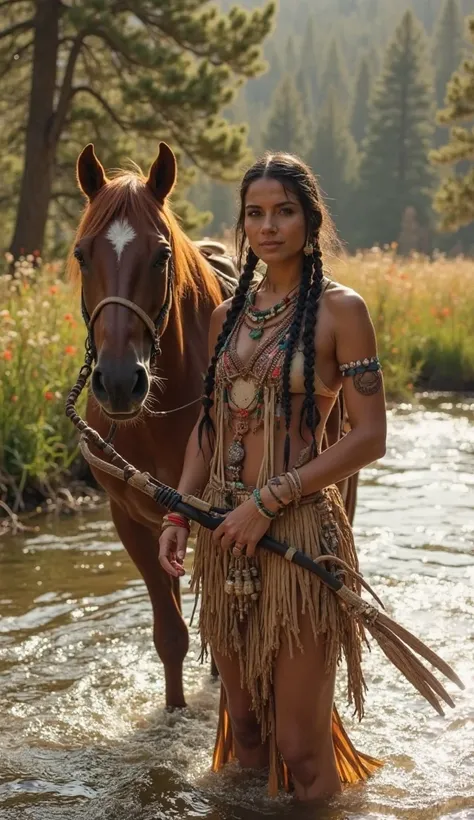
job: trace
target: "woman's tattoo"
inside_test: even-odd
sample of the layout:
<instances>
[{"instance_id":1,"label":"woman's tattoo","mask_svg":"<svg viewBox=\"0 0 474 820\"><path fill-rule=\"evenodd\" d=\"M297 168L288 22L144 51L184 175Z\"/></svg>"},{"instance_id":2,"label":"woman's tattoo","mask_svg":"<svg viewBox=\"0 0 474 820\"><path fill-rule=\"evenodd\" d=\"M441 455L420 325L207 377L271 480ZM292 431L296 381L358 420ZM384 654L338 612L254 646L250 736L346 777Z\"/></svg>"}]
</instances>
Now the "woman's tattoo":
<instances>
[{"instance_id":1,"label":"woman's tattoo","mask_svg":"<svg viewBox=\"0 0 474 820\"><path fill-rule=\"evenodd\" d=\"M380 370L376 371L364 371L366 372L356 374L353 379L353 382L356 389L361 395L368 396L374 395L379 392L382 386L382 378Z\"/></svg>"}]
</instances>

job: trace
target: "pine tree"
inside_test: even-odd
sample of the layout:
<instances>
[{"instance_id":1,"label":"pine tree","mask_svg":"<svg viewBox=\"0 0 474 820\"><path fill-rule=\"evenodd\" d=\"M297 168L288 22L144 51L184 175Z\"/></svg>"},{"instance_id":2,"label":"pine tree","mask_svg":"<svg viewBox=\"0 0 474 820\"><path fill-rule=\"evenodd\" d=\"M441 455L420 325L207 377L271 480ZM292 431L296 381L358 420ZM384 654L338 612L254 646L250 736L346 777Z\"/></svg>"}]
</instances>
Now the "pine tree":
<instances>
[{"instance_id":1,"label":"pine tree","mask_svg":"<svg viewBox=\"0 0 474 820\"><path fill-rule=\"evenodd\" d=\"M246 152L245 128L228 125L218 113L230 103L237 83L261 71L260 45L272 26L273 4L248 12L234 6L226 16L203 0L131 0L125 4L108 0L84 0L80 3L64 3L59 0L39 0L35 3L2 0L3 23L0 32L0 72L4 75L0 97L20 65L31 83L28 97L16 100L18 131L26 121L23 152L24 158L12 252L17 255L22 245L27 252L42 248L48 211L56 187L61 188L65 180L74 180L74 168L70 161L72 154L99 132L108 151L100 151L108 166L115 152L117 132L143 145L165 139L213 176L233 176Z\"/></svg>"},{"instance_id":2,"label":"pine tree","mask_svg":"<svg viewBox=\"0 0 474 820\"><path fill-rule=\"evenodd\" d=\"M305 117L303 101L290 75L285 75L282 79L273 96L268 123L264 137L264 145L266 149L278 151L285 151L304 156L307 146L307 136L308 132L307 121Z\"/></svg>"},{"instance_id":3,"label":"pine tree","mask_svg":"<svg viewBox=\"0 0 474 820\"><path fill-rule=\"evenodd\" d=\"M363 246L395 241L399 235L403 213L408 206L414 207L421 226L427 226L430 220L432 177L428 156L432 133L432 102L434 91L430 81L425 49L425 36L421 26L411 12L406 11L386 51L383 70L370 101L367 133L362 145L363 153L361 165L360 213L363 219L359 241Z\"/></svg>"},{"instance_id":4,"label":"pine tree","mask_svg":"<svg viewBox=\"0 0 474 820\"><path fill-rule=\"evenodd\" d=\"M330 93L334 93L341 104L346 105L349 97L349 85L347 72L347 68L341 55L340 49L337 40L333 38L330 43L327 53L326 62L320 85L320 102L324 102L325 97Z\"/></svg>"},{"instance_id":5,"label":"pine tree","mask_svg":"<svg viewBox=\"0 0 474 820\"><path fill-rule=\"evenodd\" d=\"M359 146L366 132L368 118L368 110L371 87L371 79L369 65L367 58L363 57L360 63L355 84L355 96L351 115L350 130L357 144Z\"/></svg>"},{"instance_id":6,"label":"pine tree","mask_svg":"<svg viewBox=\"0 0 474 820\"><path fill-rule=\"evenodd\" d=\"M433 63L435 67L437 107L441 108L444 104L447 86L452 75L459 65L462 57L463 23L459 6L458 0L446 0L439 16L434 37L433 58ZM446 137L445 129L438 127L435 136L435 145L440 146Z\"/></svg>"},{"instance_id":7,"label":"pine tree","mask_svg":"<svg viewBox=\"0 0 474 820\"><path fill-rule=\"evenodd\" d=\"M303 39L301 54L300 67L297 76L296 84L306 104L308 113L311 117L315 109L318 101L318 71L319 67L316 43L314 17L308 19L307 27Z\"/></svg>"},{"instance_id":8,"label":"pine tree","mask_svg":"<svg viewBox=\"0 0 474 820\"><path fill-rule=\"evenodd\" d=\"M470 56L453 76L448 85L446 101L447 107L438 114L439 123L451 126L449 143L431 154L433 162L453 168L453 173L443 180L435 198L435 208L441 215L444 230L454 230L459 227L474 222L474 127L462 127L459 123L468 123L474 121L474 56ZM474 44L474 16L469 21L469 31L471 40Z\"/></svg>"},{"instance_id":9,"label":"pine tree","mask_svg":"<svg viewBox=\"0 0 474 820\"><path fill-rule=\"evenodd\" d=\"M358 156L355 142L347 126L344 111L333 92L328 97L319 115L315 136L315 142L310 157L310 164L320 180L322 189L326 195L329 207L344 240L351 240L351 227L353 220L350 210L352 197L358 174Z\"/></svg>"}]
</instances>

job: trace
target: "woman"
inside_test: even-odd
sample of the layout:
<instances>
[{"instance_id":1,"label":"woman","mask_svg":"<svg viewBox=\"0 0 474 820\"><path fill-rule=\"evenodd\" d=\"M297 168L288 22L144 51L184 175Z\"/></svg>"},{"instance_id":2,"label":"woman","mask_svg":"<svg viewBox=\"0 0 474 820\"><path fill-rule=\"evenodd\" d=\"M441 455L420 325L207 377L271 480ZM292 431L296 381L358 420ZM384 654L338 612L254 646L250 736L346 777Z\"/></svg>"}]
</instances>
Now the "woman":
<instances>
[{"instance_id":1,"label":"woman","mask_svg":"<svg viewBox=\"0 0 474 820\"><path fill-rule=\"evenodd\" d=\"M341 783L365 778L380 762L357 752L348 739L333 704L336 664L343 654L348 665L348 697L362 717L364 684L361 668L361 631L342 609L332 592L303 570L255 546L266 531L313 556L330 556L325 566L344 573L344 582L358 591L358 578L331 558L336 557L357 571L352 532L336 485L384 454L386 431L385 401L373 327L364 301L357 293L324 277L323 253L334 233L312 171L296 157L286 154L265 154L243 177L237 234L241 260L246 249L246 260L235 296L215 309L210 326L210 361L201 416L189 440L178 492L200 494L215 506L233 508L215 532L199 529L192 584L201 595L200 629L204 646L210 646L224 687L213 768L217 768L235 754L243 767L259 768L270 765L270 792L291 781L297 797L303 801L326 797L341 791ZM182 576L190 522L174 513L165 517L160 542L160 563L171 576ZM325 424L341 388L352 430L328 450L321 447ZM263 280L255 275L259 259L267 266Z\"/></svg>"}]
</instances>

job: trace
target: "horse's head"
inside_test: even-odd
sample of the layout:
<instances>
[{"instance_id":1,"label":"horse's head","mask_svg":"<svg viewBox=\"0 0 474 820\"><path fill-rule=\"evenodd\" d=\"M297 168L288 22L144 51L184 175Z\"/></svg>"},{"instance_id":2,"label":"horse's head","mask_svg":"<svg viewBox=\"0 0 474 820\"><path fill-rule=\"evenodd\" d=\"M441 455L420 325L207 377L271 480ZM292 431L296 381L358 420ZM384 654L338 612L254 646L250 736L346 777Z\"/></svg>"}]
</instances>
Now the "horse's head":
<instances>
[{"instance_id":1,"label":"horse's head","mask_svg":"<svg viewBox=\"0 0 474 820\"><path fill-rule=\"evenodd\" d=\"M138 172L122 172L108 180L91 144L78 156L77 171L79 184L88 201L70 258L70 267L76 274L79 268L82 288L82 307L95 360L91 383L92 392L104 411L113 418L125 420L139 414L150 388L150 363L159 345L159 339L167 326L175 286L173 257L177 226L165 202L176 181L176 160L172 150L163 142L147 177ZM177 239L182 242L182 231Z\"/></svg>"}]
</instances>

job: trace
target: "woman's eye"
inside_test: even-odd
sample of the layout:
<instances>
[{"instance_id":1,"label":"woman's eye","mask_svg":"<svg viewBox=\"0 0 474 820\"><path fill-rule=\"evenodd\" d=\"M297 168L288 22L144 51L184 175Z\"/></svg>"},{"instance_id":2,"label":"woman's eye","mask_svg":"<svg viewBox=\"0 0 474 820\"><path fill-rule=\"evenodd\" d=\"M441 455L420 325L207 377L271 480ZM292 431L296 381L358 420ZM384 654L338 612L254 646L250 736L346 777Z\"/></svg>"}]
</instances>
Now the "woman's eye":
<instances>
[{"instance_id":1,"label":"woman's eye","mask_svg":"<svg viewBox=\"0 0 474 820\"><path fill-rule=\"evenodd\" d=\"M286 206L281 209L281 213L285 214L286 215L292 215L294 212L293 208L289 207L290 206Z\"/></svg>"},{"instance_id":2,"label":"woman's eye","mask_svg":"<svg viewBox=\"0 0 474 820\"><path fill-rule=\"evenodd\" d=\"M80 248L75 248L73 254L75 258L78 262L81 267L85 264L85 261L84 256Z\"/></svg>"},{"instance_id":3,"label":"woman's eye","mask_svg":"<svg viewBox=\"0 0 474 820\"><path fill-rule=\"evenodd\" d=\"M252 218L260 216L260 212L256 210L250 210L252 211L247 211L247 216Z\"/></svg>"}]
</instances>

